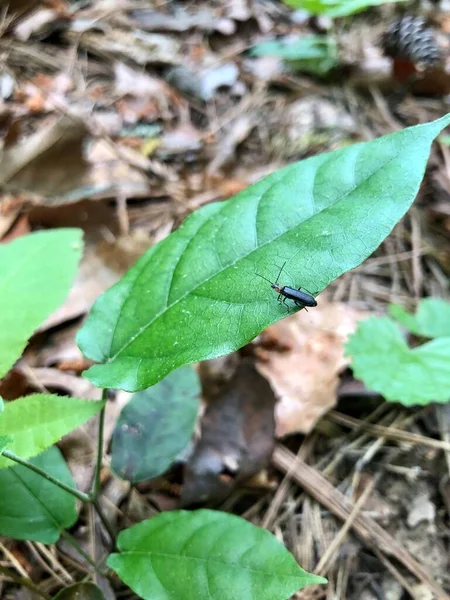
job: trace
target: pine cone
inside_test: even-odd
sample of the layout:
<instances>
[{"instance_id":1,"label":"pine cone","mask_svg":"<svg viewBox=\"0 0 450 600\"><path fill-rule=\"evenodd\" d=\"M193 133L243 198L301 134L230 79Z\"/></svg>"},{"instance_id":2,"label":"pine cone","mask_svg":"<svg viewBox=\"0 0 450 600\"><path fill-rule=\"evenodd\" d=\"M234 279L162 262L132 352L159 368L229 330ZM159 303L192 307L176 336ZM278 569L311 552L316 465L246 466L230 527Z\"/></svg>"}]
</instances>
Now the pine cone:
<instances>
[{"instance_id":1,"label":"pine cone","mask_svg":"<svg viewBox=\"0 0 450 600\"><path fill-rule=\"evenodd\" d=\"M425 21L421 17L405 16L390 25L383 36L382 43L383 49L385 54L395 59L402 59L410 61L419 67L426 68L436 65L442 59L441 51L432 28L426 25Z\"/></svg>"}]
</instances>

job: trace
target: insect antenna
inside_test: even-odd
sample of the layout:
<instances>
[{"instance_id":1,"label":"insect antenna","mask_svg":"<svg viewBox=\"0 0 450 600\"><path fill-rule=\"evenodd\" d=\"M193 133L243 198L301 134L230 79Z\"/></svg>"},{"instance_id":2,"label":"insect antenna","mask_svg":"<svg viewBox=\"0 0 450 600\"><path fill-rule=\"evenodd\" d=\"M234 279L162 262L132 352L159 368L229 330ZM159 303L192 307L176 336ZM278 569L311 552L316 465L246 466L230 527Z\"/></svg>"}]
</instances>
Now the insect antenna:
<instances>
[{"instance_id":1,"label":"insect antenna","mask_svg":"<svg viewBox=\"0 0 450 600\"><path fill-rule=\"evenodd\" d=\"M271 284L273 283L270 280L263 276L255 272L255 276L256 275L262 278Z\"/></svg>"},{"instance_id":2,"label":"insect antenna","mask_svg":"<svg viewBox=\"0 0 450 600\"><path fill-rule=\"evenodd\" d=\"M285 266L287 261L285 261L282 266L280 270L276 280L275 283L278 284L279 280L279 278Z\"/></svg>"}]
</instances>

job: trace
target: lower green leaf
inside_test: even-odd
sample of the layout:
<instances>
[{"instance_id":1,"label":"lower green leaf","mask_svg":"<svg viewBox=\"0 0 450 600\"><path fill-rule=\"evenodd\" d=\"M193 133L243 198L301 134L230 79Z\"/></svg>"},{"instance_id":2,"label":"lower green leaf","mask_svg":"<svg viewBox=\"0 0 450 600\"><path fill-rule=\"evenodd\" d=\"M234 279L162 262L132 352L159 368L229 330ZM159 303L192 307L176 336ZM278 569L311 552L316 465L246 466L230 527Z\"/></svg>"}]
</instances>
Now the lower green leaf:
<instances>
[{"instance_id":1,"label":"lower green leaf","mask_svg":"<svg viewBox=\"0 0 450 600\"><path fill-rule=\"evenodd\" d=\"M389 306L389 311L392 316L411 332L417 335L431 338L446 337L450 337L450 303L441 298L425 298L420 302L416 314L407 313L400 305L394 304Z\"/></svg>"},{"instance_id":2,"label":"lower green leaf","mask_svg":"<svg viewBox=\"0 0 450 600\"><path fill-rule=\"evenodd\" d=\"M41 542L47 544L55 543L59 539L61 530L74 524L77 518L76 504L73 496L24 466L18 466L0 470L0 534L17 539L23 539ZM58 448L53 447L29 461L68 485L76 487L68 468Z\"/></svg>"},{"instance_id":3,"label":"lower green leaf","mask_svg":"<svg viewBox=\"0 0 450 600\"><path fill-rule=\"evenodd\" d=\"M167 512L124 531L119 535L118 542L119 553L110 555L107 563L129 587L146 600L270 600L285 600L298 590L308 585L326 583L324 578L310 574L299 567L294 558L276 539L272 534L236 516L212 510L200 510L192 512L180 511Z\"/></svg>"},{"instance_id":4,"label":"lower green leaf","mask_svg":"<svg viewBox=\"0 0 450 600\"><path fill-rule=\"evenodd\" d=\"M414 349L409 348L398 327L388 317L380 318L374 317L359 323L357 330L350 338L346 346L346 353L352 357L352 366L355 377L362 380L371 389L383 395L387 400L399 402L407 406L414 405L426 405L432 402L447 402L450 398L450 337L436 339Z\"/></svg>"},{"instance_id":5,"label":"lower green leaf","mask_svg":"<svg viewBox=\"0 0 450 600\"><path fill-rule=\"evenodd\" d=\"M85 422L100 411L104 405L104 401L93 401L76 398L62 397L51 394L34 394L7 403L3 414L0 420L0 436L8 434L12 439L9 450L22 458L28 458L38 454L61 439L61 437ZM16 464L6 458L0 457L0 469Z\"/></svg>"},{"instance_id":6,"label":"lower green leaf","mask_svg":"<svg viewBox=\"0 0 450 600\"><path fill-rule=\"evenodd\" d=\"M77 583L62 590L54 597L54 600L104 600L104 595L100 588L93 583L87 582L82 583Z\"/></svg>"},{"instance_id":7,"label":"lower green leaf","mask_svg":"<svg viewBox=\"0 0 450 600\"><path fill-rule=\"evenodd\" d=\"M111 451L112 457L111 465L113 471L121 477L134 483L154 478L167 470L177 456L187 445L192 435L199 407L200 383L198 377L192 367L186 366L172 373L166 378L149 389L136 393L123 409L113 434Z\"/></svg>"}]
</instances>

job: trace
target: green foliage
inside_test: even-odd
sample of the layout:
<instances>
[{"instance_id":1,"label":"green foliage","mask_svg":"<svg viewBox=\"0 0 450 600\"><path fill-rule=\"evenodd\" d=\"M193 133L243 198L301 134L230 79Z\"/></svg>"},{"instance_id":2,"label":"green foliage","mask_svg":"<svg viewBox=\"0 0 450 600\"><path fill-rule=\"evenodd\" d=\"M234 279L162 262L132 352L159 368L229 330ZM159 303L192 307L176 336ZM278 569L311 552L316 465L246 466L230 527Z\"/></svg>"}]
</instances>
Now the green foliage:
<instances>
[{"instance_id":1,"label":"green foliage","mask_svg":"<svg viewBox=\"0 0 450 600\"><path fill-rule=\"evenodd\" d=\"M151 386L179 366L227 354L249 342L264 328L298 309L291 303L289 309L277 302L275 292L255 272L274 279L282 262L287 261L281 283L319 292L341 274L357 266L376 249L413 202L424 172L431 142L450 121L448 116L434 122L406 129L370 142L355 145L293 164L272 174L227 202L207 205L190 216L178 230L147 251L125 277L97 300L86 323L77 336L79 345L85 356L100 363L84 373L97 386L135 391Z\"/></svg>"},{"instance_id":2,"label":"green foliage","mask_svg":"<svg viewBox=\"0 0 450 600\"><path fill-rule=\"evenodd\" d=\"M54 598L54 600L105 600L103 593L99 587L93 583L87 582L82 583L77 583L61 590Z\"/></svg>"},{"instance_id":3,"label":"green foliage","mask_svg":"<svg viewBox=\"0 0 450 600\"><path fill-rule=\"evenodd\" d=\"M99 412L104 404L104 401L92 401L75 398L63 397L50 394L36 394L20 398L5 405L5 409L0 421L0 435L8 435L13 439L7 449L22 458L35 456L58 441L61 437L86 421ZM0 469L14 465L12 461L4 457L0 457Z\"/></svg>"},{"instance_id":4,"label":"green foliage","mask_svg":"<svg viewBox=\"0 0 450 600\"><path fill-rule=\"evenodd\" d=\"M192 435L199 407L200 383L197 375L191 367L182 367L148 390L136 393L122 411L112 438L112 470L121 477L134 483L147 479L151 479L166 471L176 457L186 446Z\"/></svg>"},{"instance_id":5,"label":"green foliage","mask_svg":"<svg viewBox=\"0 0 450 600\"><path fill-rule=\"evenodd\" d=\"M254 56L271 56L283 59L288 65L297 70L323 75L327 73L338 64L338 54L337 45L334 39L326 36L312 35L307 35L296 39L284 39L267 41L256 45L251 49L250 54Z\"/></svg>"},{"instance_id":6,"label":"green foliage","mask_svg":"<svg viewBox=\"0 0 450 600\"><path fill-rule=\"evenodd\" d=\"M297 590L311 584L326 583L325 579L308 573L300 568L291 554L267 531L257 527L239 517L211 510L200 510L191 512L181 511L166 512L120 533L118 540L119 553L110 555L107 564L140 596L146 600L236 600L282 600L288 598Z\"/></svg>"},{"instance_id":7,"label":"green foliage","mask_svg":"<svg viewBox=\"0 0 450 600\"><path fill-rule=\"evenodd\" d=\"M59 539L61 530L73 525L77 518L75 498L67 492L54 485L29 469L20 465L0 471L0 534L17 539L31 540L49 544L54 543ZM68 485L74 487L74 482L69 470L60 452L55 446L29 461Z\"/></svg>"},{"instance_id":8,"label":"green foliage","mask_svg":"<svg viewBox=\"0 0 450 600\"><path fill-rule=\"evenodd\" d=\"M414 349L409 348L398 327L388 317L378 318L374 317L359 323L357 330L350 338L346 346L346 351L352 358L352 366L355 377L364 381L367 387L381 394L389 401L396 401L406 406L417 405L426 405L432 402L447 402L450 398L450 337L439 338Z\"/></svg>"},{"instance_id":9,"label":"green foliage","mask_svg":"<svg viewBox=\"0 0 450 600\"><path fill-rule=\"evenodd\" d=\"M12 439L10 436L2 436L4 435L0 436L0 453L11 443Z\"/></svg>"},{"instance_id":10,"label":"green foliage","mask_svg":"<svg viewBox=\"0 0 450 600\"><path fill-rule=\"evenodd\" d=\"M82 232L78 229L59 229L57 230L34 233L20 238L6 245L0 246L0 378L4 376L23 352L28 339L36 329L64 300L73 280L82 251Z\"/></svg>"},{"instance_id":11,"label":"green foliage","mask_svg":"<svg viewBox=\"0 0 450 600\"><path fill-rule=\"evenodd\" d=\"M446 337L450 337L450 303L440 298L425 298L420 303L417 311L415 315L407 312L400 305L394 304L389 307L389 311L392 317L393 317L411 332L419 336L431 338Z\"/></svg>"},{"instance_id":12,"label":"green foliage","mask_svg":"<svg viewBox=\"0 0 450 600\"><path fill-rule=\"evenodd\" d=\"M2 398L0 396L0 416L3 413L4 409L4 402Z\"/></svg>"},{"instance_id":13,"label":"green foliage","mask_svg":"<svg viewBox=\"0 0 450 600\"><path fill-rule=\"evenodd\" d=\"M370 7L391 3L408 1L406 0L283 0L287 5L293 8L306 10L314 15L326 15L330 17L344 17L364 10Z\"/></svg>"}]
</instances>

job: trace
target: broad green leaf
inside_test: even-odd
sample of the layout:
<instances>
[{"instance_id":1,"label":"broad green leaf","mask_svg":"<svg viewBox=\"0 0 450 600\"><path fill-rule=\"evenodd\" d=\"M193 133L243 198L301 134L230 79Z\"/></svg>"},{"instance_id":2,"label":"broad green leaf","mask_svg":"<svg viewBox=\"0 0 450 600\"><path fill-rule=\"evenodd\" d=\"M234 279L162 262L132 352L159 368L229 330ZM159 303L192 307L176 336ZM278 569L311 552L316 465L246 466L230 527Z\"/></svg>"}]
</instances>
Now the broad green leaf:
<instances>
[{"instance_id":1,"label":"broad green leaf","mask_svg":"<svg viewBox=\"0 0 450 600\"><path fill-rule=\"evenodd\" d=\"M338 64L338 53L336 41L331 38L326 36L312 35L307 35L295 39L289 38L267 41L256 45L250 50L250 54L254 56L272 56L282 58L292 67L298 70L320 74L325 74Z\"/></svg>"},{"instance_id":2,"label":"broad green leaf","mask_svg":"<svg viewBox=\"0 0 450 600\"><path fill-rule=\"evenodd\" d=\"M0 470L0 534L17 539L25 539L49 544L54 543L59 539L61 530L72 526L77 519L77 514L75 497L24 466L18 465L12 468ZM60 452L55 446L29 461L68 485L75 488L75 484L68 468Z\"/></svg>"},{"instance_id":3,"label":"broad green leaf","mask_svg":"<svg viewBox=\"0 0 450 600\"><path fill-rule=\"evenodd\" d=\"M330 17L341 17L350 15L364 10L370 7L399 2L405 2L408 0L284 0L285 4L293 8L306 10L312 14L317 15L326 15Z\"/></svg>"},{"instance_id":4,"label":"broad green leaf","mask_svg":"<svg viewBox=\"0 0 450 600\"><path fill-rule=\"evenodd\" d=\"M93 583L87 582L82 583L77 583L62 590L54 597L54 600L105 600L103 593L99 587Z\"/></svg>"},{"instance_id":5,"label":"broad green leaf","mask_svg":"<svg viewBox=\"0 0 450 600\"><path fill-rule=\"evenodd\" d=\"M289 308L277 302L276 292L257 273L273 281L286 260L280 284L304 288L314 293L322 290L333 280L358 265L374 251L412 204L422 179L432 141L450 121L448 115L440 120L400 131L385 137L310 158L277 171L229 201L207 205L190 216L177 231L147 251L122 279L96 301L89 317L77 337L80 348L87 357L102 364L92 366L85 374L94 385L135 391L149 387L179 366L228 354L249 342L264 328L298 309L288 301Z\"/></svg>"},{"instance_id":6,"label":"broad green leaf","mask_svg":"<svg viewBox=\"0 0 450 600\"><path fill-rule=\"evenodd\" d=\"M404 310L402 306L396 304L390 305L389 310L390 314L406 328L411 332L419 336L432 338L445 337L450 337L450 303L440 298L425 298L420 303L416 314L411 314Z\"/></svg>"},{"instance_id":7,"label":"broad green leaf","mask_svg":"<svg viewBox=\"0 0 450 600\"><path fill-rule=\"evenodd\" d=\"M281 600L289 598L294 592L308 585L326 583L325 579L308 573L299 567L294 558L276 539L271 533L233 515L211 510L199 510L194 512L180 511L166 512L120 533L118 540L119 553L110 555L107 563L132 590L146 600Z\"/></svg>"},{"instance_id":8,"label":"broad green leaf","mask_svg":"<svg viewBox=\"0 0 450 600\"><path fill-rule=\"evenodd\" d=\"M2 435L1 437L0 435L0 453L12 442L12 438L11 437L6 435Z\"/></svg>"},{"instance_id":9,"label":"broad green leaf","mask_svg":"<svg viewBox=\"0 0 450 600\"><path fill-rule=\"evenodd\" d=\"M27 343L28 339L39 326L64 300L71 286L82 251L82 231L78 229L59 229L51 231L39 232L24 236L6 245L0 246L0 378L3 377L21 355Z\"/></svg>"},{"instance_id":10,"label":"broad green leaf","mask_svg":"<svg viewBox=\"0 0 450 600\"><path fill-rule=\"evenodd\" d=\"M136 393L122 411L112 438L112 470L122 478L135 482L153 478L165 472L177 456L186 446L192 436L199 407L200 384L198 377L192 368L186 366L174 372L154 386L141 392Z\"/></svg>"},{"instance_id":11,"label":"broad green leaf","mask_svg":"<svg viewBox=\"0 0 450 600\"><path fill-rule=\"evenodd\" d=\"M426 405L432 402L446 402L450 400L450 337L436 339L414 349L409 348L396 324L387 317L379 318L373 317L359 323L357 330L350 338L346 346L346 353L352 357L352 365L354 376L365 383L367 387L383 395L387 400L400 402L406 406L415 405Z\"/></svg>"},{"instance_id":12,"label":"broad green leaf","mask_svg":"<svg viewBox=\"0 0 450 600\"><path fill-rule=\"evenodd\" d=\"M2 398L0 396L0 416L3 413L4 409L4 402Z\"/></svg>"},{"instance_id":13,"label":"broad green leaf","mask_svg":"<svg viewBox=\"0 0 450 600\"><path fill-rule=\"evenodd\" d=\"M104 401L93 401L67 397L62 397L50 394L34 394L9 402L5 406L5 410L0 420L0 435L8 435L13 439L7 450L23 458L35 456L61 439L61 437L85 422L100 411L104 404ZM0 456L0 468L9 467L15 464L8 459Z\"/></svg>"}]
</instances>

